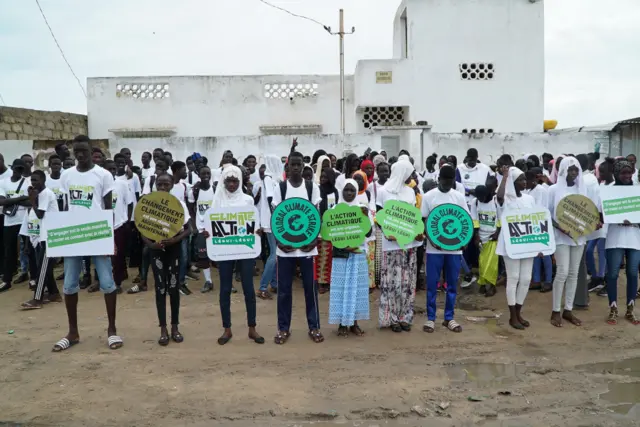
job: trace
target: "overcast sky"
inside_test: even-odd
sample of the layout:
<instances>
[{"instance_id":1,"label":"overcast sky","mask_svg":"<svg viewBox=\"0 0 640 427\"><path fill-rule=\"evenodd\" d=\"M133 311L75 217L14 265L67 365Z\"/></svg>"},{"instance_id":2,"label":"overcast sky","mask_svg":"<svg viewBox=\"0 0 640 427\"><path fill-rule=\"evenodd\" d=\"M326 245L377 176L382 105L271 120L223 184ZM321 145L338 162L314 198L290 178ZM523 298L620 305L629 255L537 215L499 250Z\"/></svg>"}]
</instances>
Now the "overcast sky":
<instances>
[{"instance_id":1,"label":"overcast sky","mask_svg":"<svg viewBox=\"0 0 640 427\"><path fill-rule=\"evenodd\" d=\"M88 76L283 74L334 74L337 70L337 40L311 22L293 17L253 0L40 0L43 9L66 55L84 86ZM640 61L639 0L546 0L546 100L545 117L559 119L560 127L599 124L640 116L640 108L635 101L640 89L640 81L636 76ZM86 103L80 88L63 61L33 0L0 0L0 94L8 106L86 113ZM271 0L279 5L337 28L337 9L344 7L347 27L356 26L357 34L347 37L346 70L352 74L358 59L385 58L392 56L392 22L399 0Z\"/></svg>"}]
</instances>

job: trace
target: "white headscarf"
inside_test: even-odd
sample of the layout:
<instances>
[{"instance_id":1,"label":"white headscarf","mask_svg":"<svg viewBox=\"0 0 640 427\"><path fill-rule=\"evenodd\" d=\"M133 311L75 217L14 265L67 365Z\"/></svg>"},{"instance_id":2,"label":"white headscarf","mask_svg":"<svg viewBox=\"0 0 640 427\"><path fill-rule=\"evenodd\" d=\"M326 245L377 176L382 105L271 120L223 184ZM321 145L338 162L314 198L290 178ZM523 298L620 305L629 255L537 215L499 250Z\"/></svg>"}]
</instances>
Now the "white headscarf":
<instances>
[{"instance_id":1,"label":"white headscarf","mask_svg":"<svg viewBox=\"0 0 640 427\"><path fill-rule=\"evenodd\" d=\"M242 190L242 173L239 168L231 164L227 164L223 168L212 203L212 207L226 207L235 205L244 198L244 194ZM231 177L238 179L239 183L237 190L232 193L226 190L224 183L225 180Z\"/></svg>"},{"instance_id":2,"label":"white headscarf","mask_svg":"<svg viewBox=\"0 0 640 427\"><path fill-rule=\"evenodd\" d=\"M346 179L344 183L344 187L342 189L339 193L339 203L345 203L349 205L350 206L356 206L359 204L358 201L358 189L359 187L356 181L352 179ZM344 200L343 193L345 187L349 184L353 186L355 190L355 195L354 199L350 202L348 202Z\"/></svg>"},{"instance_id":3,"label":"white headscarf","mask_svg":"<svg viewBox=\"0 0 640 427\"><path fill-rule=\"evenodd\" d=\"M325 155L323 155L318 158L316 165L316 168L314 180L316 184L320 185L320 178L322 171L322 164L326 161L330 162L329 163L329 167L331 167L331 161L329 157Z\"/></svg>"},{"instance_id":4,"label":"white headscarf","mask_svg":"<svg viewBox=\"0 0 640 427\"><path fill-rule=\"evenodd\" d=\"M573 166L577 167L579 172L574 182L574 185L578 194L585 196L587 195L586 186L583 179L583 172L579 161L574 157L564 157L560 165L557 182L554 186L557 187L554 196L554 206L557 206L561 199L566 196L568 185L566 179L568 169Z\"/></svg>"},{"instance_id":5,"label":"white headscarf","mask_svg":"<svg viewBox=\"0 0 640 427\"><path fill-rule=\"evenodd\" d=\"M272 154L266 156L264 165L266 166L265 174L268 174L271 178L277 182L283 181L284 167L280 158Z\"/></svg>"},{"instance_id":6,"label":"white headscarf","mask_svg":"<svg viewBox=\"0 0 640 427\"><path fill-rule=\"evenodd\" d=\"M391 176L387 181L384 186L384 190L392 194L398 194L404 187L406 182L414 171L415 170L412 164L408 160L402 159L393 164L391 168Z\"/></svg>"},{"instance_id":7,"label":"white headscarf","mask_svg":"<svg viewBox=\"0 0 640 427\"><path fill-rule=\"evenodd\" d=\"M518 168L514 167L510 167L509 170L508 177L503 177L503 179L507 179L505 186L505 200L513 201L518 198L515 187L514 183L524 172Z\"/></svg>"},{"instance_id":8,"label":"white headscarf","mask_svg":"<svg viewBox=\"0 0 640 427\"><path fill-rule=\"evenodd\" d=\"M406 161L410 163L410 157L408 155L404 154L398 157L398 162L402 161Z\"/></svg>"}]
</instances>

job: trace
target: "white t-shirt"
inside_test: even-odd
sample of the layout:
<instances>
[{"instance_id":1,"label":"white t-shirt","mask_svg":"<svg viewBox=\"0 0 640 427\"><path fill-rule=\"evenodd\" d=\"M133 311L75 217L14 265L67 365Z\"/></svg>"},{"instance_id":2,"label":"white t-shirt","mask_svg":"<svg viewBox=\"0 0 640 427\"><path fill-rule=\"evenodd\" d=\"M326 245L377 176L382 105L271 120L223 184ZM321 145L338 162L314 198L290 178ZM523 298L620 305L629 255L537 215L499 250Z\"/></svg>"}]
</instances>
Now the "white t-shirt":
<instances>
[{"instance_id":1,"label":"white t-shirt","mask_svg":"<svg viewBox=\"0 0 640 427\"><path fill-rule=\"evenodd\" d=\"M190 214L187 206L186 203L182 202L181 203L184 213L184 217L183 226L187 224L189 224L188 223L190 219Z\"/></svg>"},{"instance_id":2,"label":"white t-shirt","mask_svg":"<svg viewBox=\"0 0 640 427\"><path fill-rule=\"evenodd\" d=\"M4 180L5 179L9 179L11 176L13 172L11 169L12 168L7 168L7 169L4 173L0 173L0 181Z\"/></svg>"},{"instance_id":3,"label":"white t-shirt","mask_svg":"<svg viewBox=\"0 0 640 427\"><path fill-rule=\"evenodd\" d=\"M188 203L194 203L193 195L191 186L189 184L182 182L178 182L180 183L175 184L169 193L178 198L181 202Z\"/></svg>"},{"instance_id":4,"label":"white t-shirt","mask_svg":"<svg viewBox=\"0 0 640 427\"><path fill-rule=\"evenodd\" d=\"M128 215L128 206L132 203L132 197L130 192L130 188L126 181L118 178L116 178L114 182L114 186L112 194L112 204L114 212L114 222L113 226L114 230L119 228L129 220Z\"/></svg>"},{"instance_id":5,"label":"white t-shirt","mask_svg":"<svg viewBox=\"0 0 640 427\"><path fill-rule=\"evenodd\" d=\"M619 224L608 224L605 247L607 249L619 248L640 250L640 228L637 226L626 226Z\"/></svg>"},{"instance_id":6,"label":"white t-shirt","mask_svg":"<svg viewBox=\"0 0 640 427\"><path fill-rule=\"evenodd\" d=\"M59 209L62 209L64 202L64 194L62 190L62 178L55 179L48 175L47 174L45 184L46 188L50 189L55 195L57 199Z\"/></svg>"},{"instance_id":7,"label":"white t-shirt","mask_svg":"<svg viewBox=\"0 0 640 427\"><path fill-rule=\"evenodd\" d=\"M250 182L255 185L256 183L260 181L259 169L256 169L253 174L250 175Z\"/></svg>"},{"instance_id":8,"label":"white t-shirt","mask_svg":"<svg viewBox=\"0 0 640 427\"><path fill-rule=\"evenodd\" d=\"M155 174L155 168L151 166L147 169L146 169L143 167L141 167L141 175L144 181L145 181L151 176Z\"/></svg>"},{"instance_id":9,"label":"white t-shirt","mask_svg":"<svg viewBox=\"0 0 640 427\"><path fill-rule=\"evenodd\" d=\"M84 209L93 209L104 210L103 197L112 192L114 187L114 180L112 175L104 169L96 165L88 171L84 172L77 171L77 167L70 168L61 178L63 192L67 198L69 207L68 211L84 211Z\"/></svg>"},{"instance_id":10,"label":"white t-shirt","mask_svg":"<svg viewBox=\"0 0 640 427\"><path fill-rule=\"evenodd\" d=\"M192 186L201 181L197 173L190 171L187 174L187 178L180 181L185 183L188 185Z\"/></svg>"},{"instance_id":11,"label":"white t-shirt","mask_svg":"<svg viewBox=\"0 0 640 427\"><path fill-rule=\"evenodd\" d=\"M505 211L529 208L532 208L536 206L535 200L530 195L522 193L520 197L510 201L506 198L502 207L497 203L498 212L498 216L499 222ZM504 227L501 227L501 229L496 250L496 254L503 256L507 256L503 233L505 233Z\"/></svg>"},{"instance_id":12,"label":"white t-shirt","mask_svg":"<svg viewBox=\"0 0 640 427\"><path fill-rule=\"evenodd\" d=\"M205 229L205 213L212 205L214 194L213 186L210 183L209 189L205 190L201 188L198 193L196 202L196 225L198 230L201 231Z\"/></svg>"},{"instance_id":13,"label":"white t-shirt","mask_svg":"<svg viewBox=\"0 0 640 427\"><path fill-rule=\"evenodd\" d=\"M298 198L309 200L305 181L303 180L300 186L296 188L292 186L288 179L286 183L287 187L285 195L285 199ZM312 251L304 252L298 249L289 253L285 253L277 247L277 256L282 257L305 257L316 256L319 254L316 247ZM317 206L321 200L319 187L314 182L311 197L311 203ZM274 194L272 203L274 207L281 203L282 200L279 186L274 189Z\"/></svg>"},{"instance_id":14,"label":"white t-shirt","mask_svg":"<svg viewBox=\"0 0 640 427\"><path fill-rule=\"evenodd\" d=\"M487 177L492 174L491 169L486 165L478 162L474 168L469 168L464 164L458 165L457 169L460 175L462 184L466 190L476 189L475 188L480 185L485 185ZM468 201L473 196L467 196Z\"/></svg>"},{"instance_id":15,"label":"white t-shirt","mask_svg":"<svg viewBox=\"0 0 640 427\"><path fill-rule=\"evenodd\" d=\"M268 198L273 198L276 191L279 191L279 187L277 187L276 182L269 176L266 174L264 180L259 180L253 187L253 191L254 197L260 189L261 191L261 196L257 208L260 215L260 227L266 232L271 232L271 211L268 205Z\"/></svg>"},{"instance_id":16,"label":"white t-shirt","mask_svg":"<svg viewBox=\"0 0 640 427\"><path fill-rule=\"evenodd\" d=\"M549 201L549 188L539 184L531 190L525 190L524 193L532 196L537 206L548 207Z\"/></svg>"},{"instance_id":17,"label":"white t-shirt","mask_svg":"<svg viewBox=\"0 0 640 427\"><path fill-rule=\"evenodd\" d=\"M126 174L116 177L117 180L121 180L126 182L128 186L129 192L129 203L134 203L134 209L137 203L136 194L142 195L142 189L139 177L135 174L133 174L132 178L128 179Z\"/></svg>"},{"instance_id":18,"label":"white t-shirt","mask_svg":"<svg viewBox=\"0 0 640 427\"><path fill-rule=\"evenodd\" d=\"M473 198L470 203L470 211L472 219L474 222L474 227L478 228L478 232L480 240L483 244L489 241L489 237L496 231L498 222L497 211L497 203L494 197L490 202L486 203L480 202L477 198Z\"/></svg>"},{"instance_id":19,"label":"white t-shirt","mask_svg":"<svg viewBox=\"0 0 640 427\"><path fill-rule=\"evenodd\" d=\"M565 196L576 194L578 194L577 188L575 185L571 187L567 186L561 189L557 184L549 187L548 192L548 204L547 206L551 214L553 220L557 221L556 209L557 207L555 202L556 198L556 194L558 191L564 191L563 195L559 194L557 198L559 203ZM555 227L554 228L555 239L556 245L566 245L571 246L584 245L586 241L585 237L580 237L577 239L577 243L565 234L561 232Z\"/></svg>"},{"instance_id":20,"label":"white t-shirt","mask_svg":"<svg viewBox=\"0 0 640 427\"><path fill-rule=\"evenodd\" d=\"M154 172L154 174L152 174L147 178L144 181L142 192L142 195L150 194L152 191L156 191L157 190L155 182L157 178L157 177ZM153 188L150 188L151 182L151 177L153 177Z\"/></svg>"},{"instance_id":21,"label":"white t-shirt","mask_svg":"<svg viewBox=\"0 0 640 427\"><path fill-rule=\"evenodd\" d=\"M440 189L436 188L426 193L423 197L422 202L422 216L427 217L433 209L441 205L448 204L452 204L457 205L463 208L468 212L469 212L465 197L460 193L452 189L445 193L443 193ZM462 254L462 250L454 251L446 251L437 249L427 240L426 252L429 254L446 254L444 255Z\"/></svg>"},{"instance_id":22,"label":"white t-shirt","mask_svg":"<svg viewBox=\"0 0 640 427\"><path fill-rule=\"evenodd\" d=\"M596 187L592 190L589 189L591 188L588 184L587 189L588 197L595 203L598 208L599 212L602 213L602 202L600 196L600 186L613 185L616 183L612 181L609 185L603 182ZM595 231L591 234L587 236L587 241L603 238L607 237L608 228L609 224L602 224L601 229Z\"/></svg>"},{"instance_id":23,"label":"white t-shirt","mask_svg":"<svg viewBox=\"0 0 640 427\"><path fill-rule=\"evenodd\" d=\"M29 237L33 247L37 246L41 241L46 242L46 235L40 236L40 226L41 220L38 218L34 209L30 208L28 213L25 217L19 234ZM38 194L38 205L37 210L45 211L45 217L47 212L58 212L59 210L56 196L50 189L46 188Z\"/></svg>"},{"instance_id":24,"label":"white t-shirt","mask_svg":"<svg viewBox=\"0 0 640 427\"><path fill-rule=\"evenodd\" d=\"M416 195L413 189L407 186L403 186L401 191L397 194L392 194L386 191L383 186L377 189L377 198L375 202L377 206L383 207L387 200L397 200L405 202L415 206L416 200ZM382 241L383 245L382 250L386 252L389 251L401 250L397 242L388 240L383 233ZM415 240L404 247L405 249L409 249L421 246L423 243Z\"/></svg>"},{"instance_id":25,"label":"white t-shirt","mask_svg":"<svg viewBox=\"0 0 640 427\"><path fill-rule=\"evenodd\" d=\"M14 183L10 177L1 181L0 182L0 196L7 198L16 198L24 196L28 196L28 189L30 185L30 178L21 177ZM27 213L27 207L23 206L19 206L14 216L5 216L4 223L5 227L18 225L22 225L23 222ZM17 191L19 186L21 191Z\"/></svg>"}]
</instances>

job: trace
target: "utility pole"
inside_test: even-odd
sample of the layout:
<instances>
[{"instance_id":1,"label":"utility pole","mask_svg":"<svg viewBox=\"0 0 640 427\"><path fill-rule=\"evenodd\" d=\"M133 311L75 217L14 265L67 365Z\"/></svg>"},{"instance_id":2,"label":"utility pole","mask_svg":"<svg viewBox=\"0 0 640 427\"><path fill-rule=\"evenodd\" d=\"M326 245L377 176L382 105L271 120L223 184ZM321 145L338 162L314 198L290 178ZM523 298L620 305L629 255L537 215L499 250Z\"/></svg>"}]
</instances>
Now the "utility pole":
<instances>
[{"instance_id":1,"label":"utility pole","mask_svg":"<svg viewBox=\"0 0 640 427\"><path fill-rule=\"evenodd\" d=\"M326 28L330 34L339 36L339 48L340 70L340 123L341 135L345 136L345 97L344 66L344 36L352 34L356 31L354 26L349 33L344 31L344 9L339 9L339 32L332 32L330 27Z\"/></svg>"}]
</instances>

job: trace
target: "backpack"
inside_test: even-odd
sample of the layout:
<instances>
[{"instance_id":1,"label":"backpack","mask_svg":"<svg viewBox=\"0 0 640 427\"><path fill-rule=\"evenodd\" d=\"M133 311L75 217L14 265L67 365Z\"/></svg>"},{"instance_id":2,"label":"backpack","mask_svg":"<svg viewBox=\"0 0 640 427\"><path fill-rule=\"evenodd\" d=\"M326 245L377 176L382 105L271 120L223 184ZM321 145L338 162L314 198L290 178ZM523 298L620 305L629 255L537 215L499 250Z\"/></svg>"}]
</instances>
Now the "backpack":
<instances>
[{"instance_id":1,"label":"backpack","mask_svg":"<svg viewBox=\"0 0 640 427\"><path fill-rule=\"evenodd\" d=\"M287 184L288 180L286 180L279 183L281 198L282 201L286 200ZM313 183L314 182L310 181L304 180L307 192L308 200L312 202Z\"/></svg>"}]
</instances>

